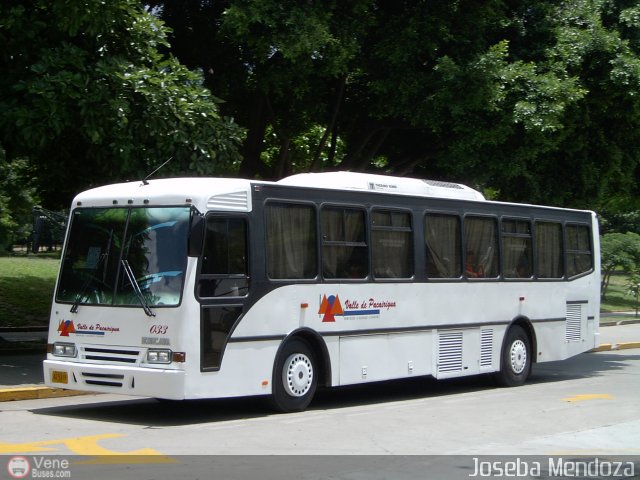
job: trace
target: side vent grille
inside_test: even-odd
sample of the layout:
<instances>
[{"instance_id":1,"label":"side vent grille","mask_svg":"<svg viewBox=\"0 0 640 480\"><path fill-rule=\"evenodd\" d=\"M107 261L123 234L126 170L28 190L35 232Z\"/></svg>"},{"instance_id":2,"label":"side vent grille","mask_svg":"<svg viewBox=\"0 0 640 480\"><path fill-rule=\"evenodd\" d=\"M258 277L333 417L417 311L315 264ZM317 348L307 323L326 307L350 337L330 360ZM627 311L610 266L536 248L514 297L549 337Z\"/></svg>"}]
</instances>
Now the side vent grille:
<instances>
[{"instance_id":1,"label":"side vent grille","mask_svg":"<svg viewBox=\"0 0 640 480\"><path fill-rule=\"evenodd\" d=\"M481 332L480 367L489 367L492 365L493 349L493 329L482 329Z\"/></svg>"},{"instance_id":2,"label":"side vent grille","mask_svg":"<svg viewBox=\"0 0 640 480\"><path fill-rule=\"evenodd\" d=\"M241 191L232 193L217 195L210 197L207 203L207 207L210 209L229 211L248 211L248 195L247 191Z\"/></svg>"},{"instance_id":3,"label":"side vent grille","mask_svg":"<svg viewBox=\"0 0 640 480\"><path fill-rule=\"evenodd\" d=\"M582 308L582 304L567 304L566 314L566 318L565 341L569 342L574 341L581 341L581 328Z\"/></svg>"},{"instance_id":4,"label":"side vent grille","mask_svg":"<svg viewBox=\"0 0 640 480\"><path fill-rule=\"evenodd\" d=\"M462 370L462 356L463 332L459 332L439 333L438 354L438 373L458 372Z\"/></svg>"}]
</instances>

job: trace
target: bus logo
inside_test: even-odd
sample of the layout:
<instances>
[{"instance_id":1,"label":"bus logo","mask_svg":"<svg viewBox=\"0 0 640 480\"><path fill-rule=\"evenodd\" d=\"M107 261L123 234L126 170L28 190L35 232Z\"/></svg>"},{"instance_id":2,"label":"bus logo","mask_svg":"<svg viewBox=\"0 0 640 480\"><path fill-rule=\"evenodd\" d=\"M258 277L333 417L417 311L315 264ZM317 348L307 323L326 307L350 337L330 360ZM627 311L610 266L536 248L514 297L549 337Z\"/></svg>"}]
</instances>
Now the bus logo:
<instances>
[{"instance_id":1,"label":"bus logo","mask_svg":"<svg viewBox=\"0 0 640 480\"><path fill-rule=\"evenodd\" d=\"M76 333L75 327L73 321L71 320L60 320L59 325L57 330L60 334L61 335L59 336L68 337L70 333Z\"/></svg>"},{"instance_id":2,"label":"bus logo","mask_svg":"<svg viewBox=\"0 0 640 480\"><path fill-rule=\"evenodd\" d=\"M323 316L322 322L335 322L335 315L344 315L344 311L338 295L330 295L328 298L326 294L322 298L319 309L318 314Z\"/></svg>"}]
</instances>

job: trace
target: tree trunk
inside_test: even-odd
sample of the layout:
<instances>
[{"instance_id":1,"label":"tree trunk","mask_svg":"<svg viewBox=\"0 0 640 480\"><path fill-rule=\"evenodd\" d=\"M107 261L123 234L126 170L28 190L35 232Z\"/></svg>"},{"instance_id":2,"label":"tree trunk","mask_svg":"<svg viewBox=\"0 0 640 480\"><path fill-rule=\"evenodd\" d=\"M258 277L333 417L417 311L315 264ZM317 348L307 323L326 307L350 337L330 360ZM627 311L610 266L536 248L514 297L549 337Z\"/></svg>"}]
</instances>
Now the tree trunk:
<instances>
[{"instance_id":1,"label":"tree trunk","mask_svg":"<svg viewBox=\"0 0 640 480\"><path fill-rule=\"evenodd\" d=\"M365 154L361 155L359 159L356 159L356 163L355 167L357 171L366 171L369 167L373 159L377 154L384 142L388 136L391 130L390 128L384 128L377 131L374 136L375 141L373 141L367 150Z\"/></svg>"},{"instance_id":2,"label":"tree trunk","mask_svg":"<svg viewBox=\"0 0 640 480\"><path fill-rule=\"evenodd\" d=\"M611 276L611 272L604 270L602 274L601 287L601 300L605 300L606 292L608 288Z\"/></svg>"},{"instance_id":3,"label":"tree trunk","mask_svg":"<svg viewBox=\"0 0 640 480\"><path fill-rule=\"evenodd\" d=\"M248 124L247 137L241 149L241 153L243 158L239 171L239 175L244 178L253 178L258 175L263 178L269 178L272 174L266 166L261 160L260 156L264 147L264 137L269 117L266 97L262 94L256 94L255 107L252 111Z\"/></svg>"},{"instance_id":4,"label":"tree trunk","mask_svg":"<svg viewBox=\"0 0 640 480\"><path fill-rule=\"evenodd\" d=\"M333 166L335 162L335 157L337 148L338 130L337 125L334 126L332 133L331 141L329 150L328 155L328 161L327 161L329 166Z\"/></svg>"},{"instance_id":5,"label":"tree trunk","mask_svg":"<svg viewBox=\"0 0 640 480\"><path fill-rule=\"evenodd\" d=\"M373 125L369 128L364 130L359 136L361 140L357 141L355 140L359 137L355 136L352 144L355 148L349 152L343 161L340 166L342 169L349 170L355 169L359 163L360 157L362 156L365 149L378 130L378 126Z\"/></svg>"},{"instance_id":6,"label":"tree trunk","mask_svg":"<svg viewBox=\"0 0 640 480\"><path fill-rule=\"evenodd\" d=\"M277 179L280 179L291 174L291 169L288 163L290 155L290 148L291 139L287 137L281 139L280 146L280 151L277 163L275 170L275 175Z\"/></svg>"},{"instance_id":7,"label":"tree trunk","mask_svg":"<svg viewBox=\"0 0 640 480\"><path fill-rule=\"evenodd\" d=\"M336 94L331 116L329 122L317 147L310 169L311 172L320 170L322 164L321 159L321 155L330 134L334 131L337 119L344 94L347 79L347 75L343 75L340 79L340 82L338 86L338 90Z\"/></svg>"}]
</instances>

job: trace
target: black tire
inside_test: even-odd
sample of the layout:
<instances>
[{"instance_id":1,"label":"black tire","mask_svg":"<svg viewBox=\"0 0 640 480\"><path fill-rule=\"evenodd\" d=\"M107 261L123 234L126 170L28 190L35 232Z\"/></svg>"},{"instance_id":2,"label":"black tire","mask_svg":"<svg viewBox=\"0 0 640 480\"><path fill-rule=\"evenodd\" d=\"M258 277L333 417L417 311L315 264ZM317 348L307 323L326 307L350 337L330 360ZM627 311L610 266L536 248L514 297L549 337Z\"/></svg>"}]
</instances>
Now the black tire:
<instances>
[{"instance_id":1,"label":"black tire","mask_svg":"<svg viewBox=\"0 0 640 480\"><path fill-rule=\"evenodd\" d=\"M531 371L532 359L532 355L531 342L528 335L522 327L515 325L508 329L501 355L501 362L500 371L495 374L496 381L501 385L507 387L519 386L525 383Z\"/></svg>"},{"instance_id":2,"label":"black tire","mask_svg":"<svg viewBox=\"0 0 640 480\"><path fill-rule=\"evenodd\" d=\"M271 399L271 403L277 411L285 413L305 410L314 397L317 385L318 372L316 359L312 350L306 341L296 338L287 342L281 350L275 362L272 385L273 391Z\"/></svg>"}]
</instances>

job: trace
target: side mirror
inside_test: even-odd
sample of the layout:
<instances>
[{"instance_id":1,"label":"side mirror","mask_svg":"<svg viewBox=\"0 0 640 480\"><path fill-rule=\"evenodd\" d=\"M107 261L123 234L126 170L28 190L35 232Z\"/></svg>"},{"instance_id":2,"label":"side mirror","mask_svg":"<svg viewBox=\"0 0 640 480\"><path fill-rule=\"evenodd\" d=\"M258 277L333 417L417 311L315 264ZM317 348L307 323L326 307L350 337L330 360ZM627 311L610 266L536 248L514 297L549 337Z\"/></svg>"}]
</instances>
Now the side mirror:
<instances>
[{"instance_id":1,"label":"side mirror","mask_svg":"<svg viewBox=\"0 0 640 480\"><path fill-rule=\"evenodd\" d=\"M192 257L199 257L203 252L205 228L206 222L204 216L194 211L191 218L190 232L188 246L188 255Z\"/></svg>"}]
</instances>

